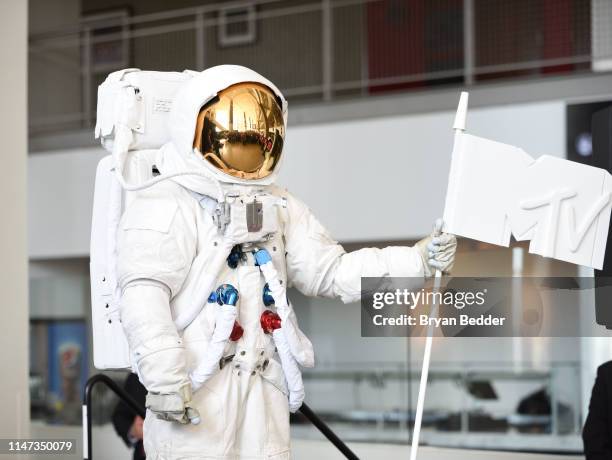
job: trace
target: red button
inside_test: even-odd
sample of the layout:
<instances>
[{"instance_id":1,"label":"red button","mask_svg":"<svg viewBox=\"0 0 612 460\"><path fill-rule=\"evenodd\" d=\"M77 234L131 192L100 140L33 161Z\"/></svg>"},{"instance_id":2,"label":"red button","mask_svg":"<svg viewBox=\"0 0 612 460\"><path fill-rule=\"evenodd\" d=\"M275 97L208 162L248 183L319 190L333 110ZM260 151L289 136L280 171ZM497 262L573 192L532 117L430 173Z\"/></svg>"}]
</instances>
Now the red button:
<instances>
[{"instance_id":1,"label":"red button","mask_svg":"<svg viewBox=\"0 0 612 460\"><path fill-rule=\"evenodd\" d=\"M236 321L235 322L232 331L230 335L230 340L234 342L238 340L243 336L244 330L240 324Z\"/></svg>"},{"instance_id":2,"label":"red button","mask_svg":"<svg viewBox=\"0 0 612 460\"><path fill-rule=\"evenodd\" d=\"M262 328L264 332L268 334L281 327L281 320L280 316L276 313L270 310L265 310L262 314L260 318L260 323Z\"/></svg>"}]
</instances>

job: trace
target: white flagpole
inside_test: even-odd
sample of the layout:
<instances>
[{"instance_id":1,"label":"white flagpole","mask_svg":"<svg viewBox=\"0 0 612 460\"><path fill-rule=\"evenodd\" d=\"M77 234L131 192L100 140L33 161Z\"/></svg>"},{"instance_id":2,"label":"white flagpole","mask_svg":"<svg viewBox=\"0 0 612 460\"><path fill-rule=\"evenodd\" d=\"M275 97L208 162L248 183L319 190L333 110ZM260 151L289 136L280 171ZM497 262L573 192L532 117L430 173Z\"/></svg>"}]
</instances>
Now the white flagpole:
<instances>
[{"instance_id":1,"label":"white flagpole","mask_svg":"<svg viewBox=\"0 0 612 460\"><path fill-rule=\"evenodd\" d=\"M420 434L428 376L431 353L433 338L434 327L431 321L428 327L423 360L416 411L410 456L410 460L416 460ZM441 274L440 270L436 270L434 282L434 292L438 292L441 282ZM438 318L438 306L437 302L432 305L430 313L430 318Z\"/></svg>"},{"instance_id":2,"label":"white flagpole","mask_svg":"<svg viewBox=\"0 0 612 460\"><path fill-rule=\"evenodd\" d=\"M419 442L426 391L433 339L434 327L431 320L428 327L424 351L417 403L410 455L410 460L416 460ZM453 127L455 132L453 153L455 151L460 137L465 130L468 102L468 93L462 91ZM442 274L440 270L436 270L433 288L434 292L438 292L440 288ZM430 318L437 318L439 306L437 302L431 306Z\"/></svg>"}]
</instances>

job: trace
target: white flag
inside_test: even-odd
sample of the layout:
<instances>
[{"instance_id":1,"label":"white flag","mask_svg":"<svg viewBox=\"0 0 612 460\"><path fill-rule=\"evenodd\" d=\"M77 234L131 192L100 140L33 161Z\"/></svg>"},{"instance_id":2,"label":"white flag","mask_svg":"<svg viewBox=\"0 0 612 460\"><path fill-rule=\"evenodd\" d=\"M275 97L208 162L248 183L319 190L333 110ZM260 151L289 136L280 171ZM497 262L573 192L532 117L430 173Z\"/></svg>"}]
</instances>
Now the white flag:
<instances>
[{"instance_id":1,"label":"white flag","mask_svg":"<svg viewBox=\"0 0 612 460\"><path fill-rule=\"evenodd\" d=\"M612 180L609 173L602 169L546 155L535 159L517 147L466 134L459 128L456 134L444 213L445 232L501 246L509 246L511 233L518 240L530 240L529 252L598 269L603 266L611 210ZM467 98L463 109L467 110Z\"/></svg>"}]
</instances>

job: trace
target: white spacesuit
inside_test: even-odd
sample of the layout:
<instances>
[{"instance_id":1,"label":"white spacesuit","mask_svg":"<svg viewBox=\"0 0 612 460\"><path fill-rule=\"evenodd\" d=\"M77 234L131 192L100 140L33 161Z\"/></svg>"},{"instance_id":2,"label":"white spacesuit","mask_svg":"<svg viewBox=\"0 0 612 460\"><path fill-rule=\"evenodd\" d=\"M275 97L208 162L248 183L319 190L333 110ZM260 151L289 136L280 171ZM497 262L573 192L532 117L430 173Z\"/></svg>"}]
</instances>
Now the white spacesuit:
<instances>
[{"instance_id":1,"label":"white spacesuit","mask_svg":"<svg viewBox=\"0 0 612 460\"><path fill-rule=\"evenodd\" d=\"M359 299L361 276L429 276L434 269L448 270L452 265L456 244L453 236L444 234L426 238L413 247L394 247L346 252L332 238L304 204L285 191L273 185L282 155L287 107L284 97L272 83L249 69L237 66L220 66L203 71L186 83L173 102L170 120L172 140L158 151L155 167L163 175L192 170L198 175L180 175L133 194L119 226L117 272L121 291L121 317L136 370L148 391L144 444L148 459L290 459L289 412L297 410L305 397L298 366L313 366L312 345L299 329L284 288L292 285L307 296L337 297L348 303Z\"/></svg>"}]
</instances>

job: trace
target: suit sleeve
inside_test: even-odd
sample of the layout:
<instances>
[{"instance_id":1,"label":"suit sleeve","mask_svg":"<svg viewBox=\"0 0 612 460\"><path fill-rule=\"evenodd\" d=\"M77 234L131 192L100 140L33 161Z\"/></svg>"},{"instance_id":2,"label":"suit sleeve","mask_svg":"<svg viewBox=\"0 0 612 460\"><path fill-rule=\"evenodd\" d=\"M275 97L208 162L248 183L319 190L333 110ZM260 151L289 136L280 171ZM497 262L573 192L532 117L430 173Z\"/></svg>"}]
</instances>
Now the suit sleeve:
<instances>
[{"instance_id":1,"label":"suit sleeve","mask_svg":"<svg viewBox=\"0 0 612 460\"><path fill-rule=\"evenodd\" d=\"M366 248L348 253L334 240L305 205L290 195L287 195L287 221L285 229L285 238L288 282L306 295L313 296L336 297L347 303L359 300L361 293L361 277L413 277L424 278L424 265L421 257L414 247L406 247Z\"/></svg>"},{"instance_id":2,"label":"suit sleeve","mask_svg":"<svg viewBox=\"0 0 612 460\"><path fill-rule=\"evenodd\" d=\"M584 426L582 435L586 460L606 460L612 458L612 433L610 423L610 405L608 384L609 374L612 369L608 366L600 366L598 370L590 401L588 415Z\"/></svg>"},{"instance_id":3,"label":"suit sleeve","mask_svg":"<svg viewBox=\"0 0 612 460\"><path fill-rule=\"evenodd\" d=\"M149 191L138 196L128 207L121 221L118 237L118 253L117 272L122 293L121 300L121 320L140 378L147 390L164 394L177 392L183 386L189 384L184 346L173 321L169 301L181 288L189 270L195 254L196 234L195 219L189 202L176 195L176 191L156 186Z\"/></svg>"}]
</instances>

